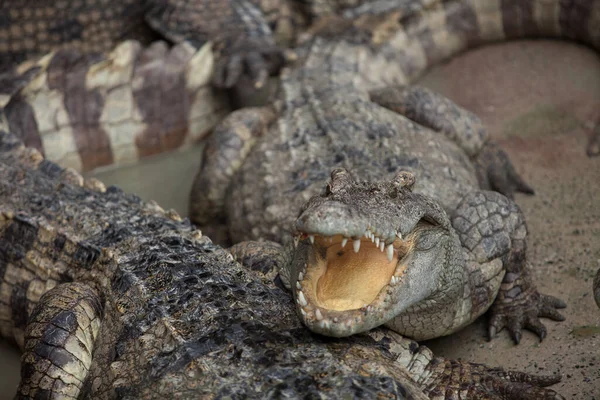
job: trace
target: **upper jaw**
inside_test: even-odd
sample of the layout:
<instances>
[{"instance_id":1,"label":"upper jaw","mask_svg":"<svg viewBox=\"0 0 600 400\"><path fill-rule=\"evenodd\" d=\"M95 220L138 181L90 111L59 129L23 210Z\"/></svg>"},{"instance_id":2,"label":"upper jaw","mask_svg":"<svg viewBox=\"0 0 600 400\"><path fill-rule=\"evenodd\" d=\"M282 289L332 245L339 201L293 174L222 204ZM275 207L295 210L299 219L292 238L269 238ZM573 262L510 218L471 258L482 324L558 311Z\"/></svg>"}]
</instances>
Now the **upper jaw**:
<instances>
[{"instance_id":1,"label":"upper jaw","mask_svg":"<svg viewBox=\"0 0 600 400\"><path fill-rule=\"evenodd\" d=\"M340 235L345 241L352 243L355 248L359 248L361 238L366 238L382 247L382 251L394 242L397 238L402 239L404 234L411 231L417 222L393 225L394 218L381 218L376 222L372 222L373 219L346 205L338 202L328 202L312 209L307 210L298 217L295 224L297 235L306 235L313 242L315 236L332 237Z\"/></svg>"}]
</instances>

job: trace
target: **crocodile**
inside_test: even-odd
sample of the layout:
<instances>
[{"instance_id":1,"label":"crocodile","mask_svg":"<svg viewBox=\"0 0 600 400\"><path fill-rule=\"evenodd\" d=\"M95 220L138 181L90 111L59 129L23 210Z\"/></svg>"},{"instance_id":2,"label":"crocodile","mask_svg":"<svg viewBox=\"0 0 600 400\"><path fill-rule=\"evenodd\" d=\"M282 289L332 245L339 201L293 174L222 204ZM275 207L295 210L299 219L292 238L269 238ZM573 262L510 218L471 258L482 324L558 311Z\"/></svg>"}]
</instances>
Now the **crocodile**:
<instances>
[{"instance_id":1,"label":"crocodile","mask_svg":"<svg viewBox=\"0 0 600 400\"><path fill-rule=\"evenodd\" d=\"M264 86L268 76L277 73L286 59L283 48L293 44L312 21L338 14L352 15L342 2L327 0L304 2L281 0L257 0L234 2L159 0L132 1L98 0L27 1L7 0L2 2L3 18L0 28L0 71L7 71L24 61L13 73L0 74L0 106L10 118L2 123L3 127L21 135L27 145L36 147L50 159L81 172L88 172L97 168L134 163L147 156L179 148L202 140L228 112L239 104L240 93L249 99L257 99L255 90L244 90L244 83L251 88ZM591 139L587 151L590 156L600 153L600 127ZM229 93L210 89L211 82L218 88L237 89ZM165 39L176 46L170 50L159 39ZM52 75L63 76L59 83Z\"/></svg>"},{"instance_id":2,"label":"crocodile","mask_svg":"<svg viewBox=\"0 0 600 400\"><path fill-rule=\"evenodd\" d=\"M224 93L211 88L211 78L215 59L210 43L197 50L186 41L169 48L165 41L157 41L145 47L139 41L129 40L123 42L108 54L88 55L76 49L60 49L40 59L21 64L17 80L13 74L8 74L0 83L6 94L0 105L5 118L0 125L21 137L27 145L38 149L49 159L80 172L88 172L101 167L127 165L152 155L177 149L196 143L203 139L230 110L229 103Z\"/></svg>"},{"instance_id":3,"label":"crocodile","mask_svg":"<svg viewBox=\"0 0 600 400\"><path fill-rule=\"evenodd\" d=\"M0 336L16 342L23 352L18 398L162 399L167 398L309 398L482 399L560 399L564 397L545 387L560 380L560 376L536 376L472 363L435 357L428 348L391 331L379 330L335 340L310 333L295 316L292 298L269 279L237 263L228 251L213 243L187 220L113 186L107 187L94 178L84 179L81 175L45 159L37 149L25 147L16 135L0 130Z\"/></svg>"},{"instance_id":4,"label":"crocodile","mask_svg":"<svg viewBox=\"0 0 600 400\"><path fill-rule=\"evenodd\" d=\"M283 61L283 54L270 32L277 34L287 25L281 21L284 9L277 7L280 23L271 30L268 19L255 20L252 16L254 3L240 4L232 14L218 2L199 0L188 2L176 0L84 0L39 1L5 0L0 6L0 108L7 114L3 127L20 134L28 145L36 147L51 159L83 173L104 166L132 163L143 157L198 142L230 109L226 93L211 87L229 88L246 75L257 86L262 86L270 73L276 72ZM262 9L274 9L278 0L260 0ZM238 33L253 29L252 39Z\"/></svg>"},{"instance_id":5,"label":"crocodile","mask_svg":"<svg viewBox=\"0 0 600 400\"><path fill-rule=\"evenodd\" d=\"M505 152L488 138L481 120L437 93L411 84L428 67L476 45L522 37L552 37L579 40L599 50L600 2L591 0L568 1L424 0L405 2L374 1L351 8L315 27L297 49L298 60L282 70L279 94L273 106L236 110L219 125L208 142L190 195L189 218L212 237L234 245L230 251L242 263L279 279L292 293L299 318L311 331L340 338L384 325L411 339L423 340L451 334L490 310L488 334L490 340L506 327L515 343L520 341L523 327L544 338L548 332L539 318L565 319L557 310L567 305L559 299L538 293L527 270L527 222L513 198L516 192L533 193L533 189L518 175Z\"/></svg>"}]
</instances>

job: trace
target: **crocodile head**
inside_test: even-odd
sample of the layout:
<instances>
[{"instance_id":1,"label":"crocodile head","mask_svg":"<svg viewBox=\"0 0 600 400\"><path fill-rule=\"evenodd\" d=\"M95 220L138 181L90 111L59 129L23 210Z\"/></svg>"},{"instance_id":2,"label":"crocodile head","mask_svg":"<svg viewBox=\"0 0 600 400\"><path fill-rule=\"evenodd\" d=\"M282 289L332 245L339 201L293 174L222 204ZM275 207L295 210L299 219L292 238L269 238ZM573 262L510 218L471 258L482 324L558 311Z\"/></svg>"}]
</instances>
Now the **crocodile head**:
<instances>
[{"instance_id":1,"label":"crocodile head","mask_svg":"<svg viewBox=\"0 0 600 400\"><path fill-rule=\"evenodd\" d=\"M314 331L329 336L341 337L368 330L388 322L410 307L434 295L438 290L449 259L447 252L455 238L446 213L432 198L411 192L415 177L410 172L399 172L391 181L372 183L356 182L346 169L335 169L324 193L313 197L304 205L296 221L296 249L288 273L298 312L304 324Z\"/></svg>"}]
</instances>

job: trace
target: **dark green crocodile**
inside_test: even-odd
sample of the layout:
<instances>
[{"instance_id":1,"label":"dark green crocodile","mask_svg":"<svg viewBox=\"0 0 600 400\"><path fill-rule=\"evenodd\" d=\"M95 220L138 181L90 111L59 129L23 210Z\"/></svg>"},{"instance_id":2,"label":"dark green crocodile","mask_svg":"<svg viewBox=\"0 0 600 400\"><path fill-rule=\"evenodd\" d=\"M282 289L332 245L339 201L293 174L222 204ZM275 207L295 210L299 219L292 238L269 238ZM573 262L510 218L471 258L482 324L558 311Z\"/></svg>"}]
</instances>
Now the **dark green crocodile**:
<instances>
[{"instance_id":1,"label":"dark green crocodile","mask_svg":"<svg viewBox=\"0 0 600 400\"><path fill-rule=\"evenodd\" d=\"M81 176L44 159L37 150L24 147L15 136L0 130L0 334L5 338L15 340L23 351L21 377L17 398L165 399L246 398L376 398L409 399L444 398L501 399L560 399L558 394L542 387L557 382L561 377L541 377L432 356L431 350L393 332L381 330L337 340L315 335L301 325L288 294L235 262L227 251L213 244L186 220L114 187L107 187L95 180L84 180Z\"/></svg>"},{"instance_id":2,"label":"dark green crocodile","mask_svg":"<svg viewBox=\"0 0 600 400\"><path fill-rule=\"evenodd\" d=\"M522 212L511 198L516 191L532 193L532 189L518 176L505 153L488 138L479 118L425 88L409 86L426 68L475 45L521 37L573 38L600 49L600 2L592 0L566 1L539 1L427 0L405 2L376 1L347 11L318 27L298 50L298 61L283 71L280 91L273 107L235 111L217 127L204 152L203 163L192 190L190 213L192 220L207 229L219 227L236 244L231 251L243 263L265 269L264 259L277 266L284 284L292 291L300 318L312 331L331 336L348 336L383 324L415 340L427 339L453 333L490 309L489 338L506 327L517 344L525 327L544 339L547 330L538 318L564 319L555 309L566 306L561 300L538 293L527 272L527 229Z\"/></svg>"}]
</instances>

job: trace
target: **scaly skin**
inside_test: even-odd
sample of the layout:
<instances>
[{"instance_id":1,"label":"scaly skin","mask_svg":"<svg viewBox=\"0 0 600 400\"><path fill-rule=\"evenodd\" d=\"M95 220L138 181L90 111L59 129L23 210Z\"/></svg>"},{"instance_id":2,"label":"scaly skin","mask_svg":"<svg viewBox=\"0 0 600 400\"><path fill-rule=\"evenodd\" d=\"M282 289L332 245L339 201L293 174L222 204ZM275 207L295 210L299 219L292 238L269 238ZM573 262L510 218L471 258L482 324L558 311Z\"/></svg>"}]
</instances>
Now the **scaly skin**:
<instances>
[{"instance_id":1,"label":"scaly skin","mask_svg":"<svg viewBox=\"0 0 600 400\"><path fill-rule=\"evenodd\" d=\"M362 7L356 20L325 24L312 32L314 37L298 49L298 63L283 71L280 94L274 107L236 111L217 127L206 148L203 163L192 190L190 215L199 226L212 227L220 224L233 243L261 240L280 242L288 249L279 265L282 281L292 290L300 319L313 331L332 336L345 336L383 324L414 339L424 339L453 333L491 308L489 337L506 327L518 344L523 327L544 338L547 331L538 318L564 319L555 309L566 306L562 301L538 293L527 272L526 227L522 212L511 199L515 192L533 193L531 188L518 176L505 153L488 139L480 119L444 98L424 88L407 86L431 65L468 48L488 42L526 36L573 38L600 48L598 1L563 2L458 0L441 2L433 1L399 3L379 16ZM231 249L239 260L258 265L256 246L248 256L242 243ZM354 257L350 246L342 249L343 239L358 241L366 234L382 247L380 252L364 239L356 245L360 250ZM398 188L402 169L417 178L413 191ZM333 176L327 190L322 188L329 174L343 168L343 179ZM273 246L264 252L264 258L272 257ZM377 7L391 3L379 0Z\"/></svg>"},{"instance_id":2,"label":"scaly skin","mask_svg":"<svg viewBox=\"0 0 600 400\"><path fill-rule=\"evenodd\" d=\"M313 335L299 324L287 293L256 276L232 260L230 255L172 212L165 212L159 207L94 180L84 180L80 175L46 160L36 150L24 147L15 136L0 130L0 332L3 338L15 340L23 351L21 377L17 398L165 399L314 397L332 400L343 396L406 399L449 398L508 399L562 399L554 391L542 388L558 381L561 377L540 377L436 357L425 347L392 332L376 331L333 342Z\"/></svg>"},{"instance_id":3,"label":"scaly skin","mask_svg":"<svg viewBox=\"0 0 600 400\"><path fill-rule=\"evenodd\" d=\"M146 45L162 37L176 43L187 41L199 48L207 42L212 41L224 68L240 64L238 60L252 59L258 63L253 71L245 71L255 78L262 76L270 69L276 69L282 60L281 52L275 44L269 24L272 18L269 10L278 10L278 18L286 20L291 11L279 0L224 1L198 0L187 1L175 0L64 0L60 1L44 0L4 0L0 6L4 18L0 27L0 71L7 70L26 60L65 48L87 54L109 52L124 40L136 40ZM259 6L268 11L266 16L257 11ZM257 45L254 50L250 50L250 44ZM236 78L229 83L234 85ZM251 35L253 40L245 39ZM237 61L231 59L234 54Z\"/></svg>"},{"instance_id":4,"label":"scaly skin","mask_svg":"<svg viewBox=\"0 0 600 400\"><path fill-rule=\"evenodd\" d=\"M184 1L174 0L60 0L5 0L0 6L2 20L0 24L0 111L5 117L0 126L20 135L27 145L39 148L49 159L83 172L102 166L132 163L146 156L182 147L200 140L229 111L224 92L211 89L211 81L222 87L231 87L243 77L261 87L270 73L277 72L283 61L283 51L276 45L269 24L271 17L254 11L258 4L268 10L278 10L278 22L274 27L277 34L287 25L293 30L297 24L292 20L292 12L279 5L280 0L239 1L228 3L205 0ZM175 44L171 49L157 38L167 39Z\"/></svg>"},{"instance_id":5,"label":"scaly skin","mask_svg":"<svg viewBox=\"0 0 600 400\"><path fill-rule=\"evenodd\" d=\"M198 51L186 42L169 48L165 42L158 41L144 48L136 41L125 41L108 54L93 56L74 50L60 50L36 62L29 63L17 81L12 75L0 80L2 91L10 93L0 105L5 118L0 124L20 136L28 146L35 147L49 159L81 172L87 172L99 167L131 164L145 157L194 144L206 136L229 111L229 105L223 93L214 91L210 86L214 58L209 43Z\"/></svg>"}]
</instances>

